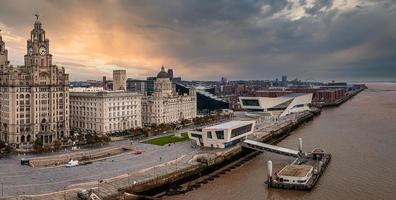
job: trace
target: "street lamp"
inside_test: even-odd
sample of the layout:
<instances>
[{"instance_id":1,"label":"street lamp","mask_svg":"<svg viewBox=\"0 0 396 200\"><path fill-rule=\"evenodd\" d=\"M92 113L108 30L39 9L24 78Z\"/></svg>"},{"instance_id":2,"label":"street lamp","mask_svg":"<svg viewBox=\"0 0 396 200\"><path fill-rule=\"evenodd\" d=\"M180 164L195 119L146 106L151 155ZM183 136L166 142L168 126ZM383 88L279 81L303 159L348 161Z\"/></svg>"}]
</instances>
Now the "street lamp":
<instances>
[{"instance_id":1,"label":"street lamp","mask_svg":"<svg viewBox=\"0 0 396 200\"><path fill-rule=\"evenodd\" d=\"M64 200L66 200L66 187L68 186L64 186Z\"/></svg>"}]
</instances>

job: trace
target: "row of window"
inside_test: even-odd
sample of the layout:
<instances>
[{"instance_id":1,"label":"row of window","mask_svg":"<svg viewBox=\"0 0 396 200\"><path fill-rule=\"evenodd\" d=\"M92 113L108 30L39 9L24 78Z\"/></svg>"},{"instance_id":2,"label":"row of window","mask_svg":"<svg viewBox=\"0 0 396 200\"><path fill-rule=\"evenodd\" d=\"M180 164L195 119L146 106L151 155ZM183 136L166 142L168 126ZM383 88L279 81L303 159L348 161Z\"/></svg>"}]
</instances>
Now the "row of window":
<instances>
[{"instance_id":1,"label":"row of window","mask_svg":"<svg viewBox=\"0 0 396 200\"><path fill-rule=\"evenodd\" d=\"M224 131L222 130L220 131L215 131L216 137L216 139L224 139ZM207 134L207 138L209 139L213 139L212 131L208 131Z\"/></svg>"}]
</instances>

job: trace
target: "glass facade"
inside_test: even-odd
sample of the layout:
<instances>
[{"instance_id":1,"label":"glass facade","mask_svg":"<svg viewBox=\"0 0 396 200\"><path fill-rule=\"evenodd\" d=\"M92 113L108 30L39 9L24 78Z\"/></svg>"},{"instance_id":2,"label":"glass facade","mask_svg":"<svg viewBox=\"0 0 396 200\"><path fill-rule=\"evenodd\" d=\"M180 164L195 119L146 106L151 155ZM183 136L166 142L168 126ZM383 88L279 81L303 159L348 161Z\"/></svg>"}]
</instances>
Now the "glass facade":
<instances>
[{"instance_id":1,"label":"glass facade","mask_svg":"<svg viewBox=\"0 0 396 200\"><path fill-rule=\"evenodd\" d=\"M191 136L197 138L202 138L202 135L193 133L191 133Z\"/></svg>"},{"instance_id":2,"label":"glass facade","mask_svg":"<svg viewBox=\"0 0 396 200\"><path fill-rule=\"evenodd\" d=\"M260 102L256 99L242 99L242 102L244 106L260 106L259 103Z\"/></svg>"},{"instance_id":3,"label":"glass facade","mask_svg":"<svg viewBox=\"0 0 396 200\"><path fill-rule=\"evenodd\" d=\"M215 131L217 139L224 139L224 131Z\"/></svg>"},{"instance_id":4,"label":"glass facade","mask_svg":"<svg viewBox=\"0 0 396 200\"><path fill-rule=\"evenodd\" d=\"M213 132L209 131L207 133L207 138L212 139L212 133Z\"/></svg>"},{"instance_id":5,"label":"glass facade","mask_svg":"<svg viewBox=\"0 0 396 200\"><path fill-rule=\"evenodd\" d=\"M232 130L231 133L231 138L233 138L248 132L251 131L252 127L253 124L250 124L243 126Z\"/></svg>"}]
</instances>

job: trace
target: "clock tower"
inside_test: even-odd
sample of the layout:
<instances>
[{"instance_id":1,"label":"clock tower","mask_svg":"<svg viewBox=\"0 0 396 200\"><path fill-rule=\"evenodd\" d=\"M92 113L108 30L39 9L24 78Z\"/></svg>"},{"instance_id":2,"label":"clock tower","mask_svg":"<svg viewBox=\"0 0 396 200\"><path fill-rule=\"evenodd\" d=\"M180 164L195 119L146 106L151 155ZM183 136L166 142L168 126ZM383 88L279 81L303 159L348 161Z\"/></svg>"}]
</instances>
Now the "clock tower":
<instances>
[{"instance_id":1,"label":"clock tower","mask_svg":"<svg viewBox=\"0 0 396 200\"><path fill-rule=\"evenodd\" d=\"M45 37L45 32L42 28L42 24L39 20L39 15L36 15L36 20L34 24L34 28L31 32L29 41L28 39L27 42L27 53L24 58L25 58L25 66L28 67L33 67L35 72L37 69L37 67L42 69L43 68L47 68L52 65L52 56L49 52L49 40Z\"/></svg>"}]
</instances>

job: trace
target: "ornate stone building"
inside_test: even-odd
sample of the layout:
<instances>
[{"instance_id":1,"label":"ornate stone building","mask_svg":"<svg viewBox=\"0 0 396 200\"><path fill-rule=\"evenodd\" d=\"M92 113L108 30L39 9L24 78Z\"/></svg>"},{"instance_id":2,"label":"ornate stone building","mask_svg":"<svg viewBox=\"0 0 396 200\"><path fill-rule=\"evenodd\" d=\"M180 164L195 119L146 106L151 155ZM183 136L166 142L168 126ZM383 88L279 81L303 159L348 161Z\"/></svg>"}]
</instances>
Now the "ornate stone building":
<instances>
[{"instance_id":1,"label":"ornate stone building","mask_svg":"<svg viewBox=\"0 0 396 200\"><path fill-rule=\"evenodd\" d=\"M133 128L142 127L141 114L141 95L137 93L117 90L118 91L106 91L101 88L74 88L70 90L70 124L72 131L87 133L109 134L122 131Z\"/></svg>"},{"instance_id":2,"label":"ornate stone building","mask_svg":"<svg viewBox=\"0 0 396 200\"><path fill-rule=\"evenodd\" d=\"M152 95L147 95L143 96L142 103L142 117L143 123L148 124L156 124L177 122L186 119L191 119L196 117L197 113L197 105L196 92L194 88L190 89L189 94L178 95L173 89L171 80L168 74L162 66L161 70L158 74L154 83L154 91Z\"/></svg>"},{"instance_id":3,"label":"ornate stone building","mask_svg":"<svg viewBox=\"0 0 396 200\"><path fill-rule=\"evenodd\" d=\"M49 144L58 139L69 136L69 75L65 73L65 69L52 64L52 56L49 50L49 41L46 37L45 31L37 17L33 29L27 42L27 53L24 57L25 65L16 67L9 64L4 43L0 35L0 139L14 145L33 143L37 138L41 139L44 144Z\"/></svg>"}]
</instances>

